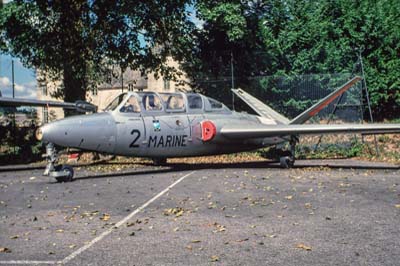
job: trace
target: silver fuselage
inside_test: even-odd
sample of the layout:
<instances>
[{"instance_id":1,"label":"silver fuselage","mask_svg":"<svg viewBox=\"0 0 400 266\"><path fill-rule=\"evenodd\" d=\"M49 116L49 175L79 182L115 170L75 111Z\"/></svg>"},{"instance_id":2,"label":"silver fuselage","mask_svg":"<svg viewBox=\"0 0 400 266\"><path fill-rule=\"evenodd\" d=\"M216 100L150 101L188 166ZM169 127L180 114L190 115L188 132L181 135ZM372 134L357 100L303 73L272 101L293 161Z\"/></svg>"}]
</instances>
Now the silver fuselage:
<instances>
[{"instance_id":1,"label":"silver fuselage","mask_svg":"<svg viewBox=\"0 0 400 266\"><path fill-rule=\"evenodd\" d=\"M213 109L207 97L200 95L202 100L202 108L194 109L187 108L190 104L187 97L183 94L184 108L177 110L169 110L165 105L159 110L147 110L142 102L142 96L135 93L129 93L128 95L139 99L141 111L133 113L122 112L126 100L121 102L112 110L106 112L88 115L83 115L71 117L50 123L42 127L43 141L53 143L60 146L76 148L89 151L94 151L126 156L159 158L197 156L230 153L252 150L267 146L274 145L286 141L285 137L276 137L240 140L230 139L219 134L221 128L227 125L239 125L244 128L261 124L276 125L276 121L245 113L232 112L224 106L220 108ZM211 121L215 126L216 134L209 142L202 139L201 125L202 121Z\"/></svg>"}]
</instances>

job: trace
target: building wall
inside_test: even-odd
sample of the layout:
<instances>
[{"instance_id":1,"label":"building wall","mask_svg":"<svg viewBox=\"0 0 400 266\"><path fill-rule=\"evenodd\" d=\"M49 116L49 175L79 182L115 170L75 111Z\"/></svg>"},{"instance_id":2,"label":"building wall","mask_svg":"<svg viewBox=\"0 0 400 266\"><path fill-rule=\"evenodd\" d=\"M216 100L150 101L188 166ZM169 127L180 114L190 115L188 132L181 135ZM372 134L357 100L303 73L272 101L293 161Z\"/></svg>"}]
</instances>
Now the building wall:
<instances>
[{"instance_id":1,"label":"building wall","mask_svg":"<svg viewBox=\"0 0 400 266\"><path fill-rule=\"evenodd\" d=\"M56 88L61 85L61 81L50 81L50 80L43 71L38 70L36 78L37 78L37 99L41 100L45 100L58 101L62 102L62 100L51 96L51 93L55 92ZM64 117L63 109L59 108L49 107L48 110L48 122L54 121L63 117ZM39 124L46 122L44 118L44 114L45 108L39 107L37 109Z\"/></svg>"},{"instance_id":2,"label":"building wall","mask_svg":"<svg viewBox=\"0 0 400 266\"><path fill-rule=\"evenodd\" d=\"M177 81L169 80L168 80L162 76L159 76L157 80L154 73L152 73L148 74L147 79L148 77L148 85L147 90L151 91L164 92L188 91L192 90L191 89L189 85L190 80L181 68L179 62L175 61L172 57L168 57L167 60L167 65L176 69L181 73L181 76L177 78Z\"/></svg>"}]
</instances>

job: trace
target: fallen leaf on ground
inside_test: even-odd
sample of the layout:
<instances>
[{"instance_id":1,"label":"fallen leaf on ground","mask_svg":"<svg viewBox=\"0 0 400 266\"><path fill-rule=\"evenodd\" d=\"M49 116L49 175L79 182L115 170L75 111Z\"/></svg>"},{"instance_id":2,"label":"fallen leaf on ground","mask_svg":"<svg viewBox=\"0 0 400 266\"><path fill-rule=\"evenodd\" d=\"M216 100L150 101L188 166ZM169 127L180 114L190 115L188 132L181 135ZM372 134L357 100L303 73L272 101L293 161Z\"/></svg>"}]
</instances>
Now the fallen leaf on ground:
<instances>
[{"instance_id":1,"label":"fallen leaf on ground","mask_svg":"<svg viewBox=\"0 0 400 266\"><path fill-rule=\"evenodd\" d=\"M222 232L226 231L226 230L225 226L222 225L215 222L213 225L213 226L217 229L212 232L216 233L218 232Z\"/></svg>"},{"instance_id":2,"label":"fallen leaf on ground","mask_svg":"<svg viewBox=\"0 0 400 266\"><path fill-rule=\"evenodd\" d=\"M396 204L395 206L396 208L400 208L400 204Z\"/></svg>"},{"instance_id":3,"label":"fallen leaf on ground","mask_svg":"<svg viewBox=\"0 0 400 266\"><path fill-rule=\"evenodd\" d=\"M0 247L0 253L11 253L11 250L5 247Z\"/></svg>"},{"instance_id":4,"label":"fallen leaf on ground","mask_svg":"<svg viewBox=\"0 0 400 266\"><path fill-rule=\"evenodd\" d=\"M200 243L202 241L200 240L193 240L190 242L195 243Z\"/></svg>"},{"instance_id":5,"label":"fallen leaf on ground","mask_svg":"<svg viewBox=\"0 0 400 266\"><path fill-rule=\"evenodd\" d=\"M165 209L163 213L165 216L174 215L177 217L179 217L183 215L184 213L184 209L179 207L175 207L177 208L173 208Z\"/></svg>"},{"instance_id":6,"label":"fallen leaf on ground","mask_svg":"<svg viewBox=\"0 0 400 266\"><path fill-rule=\"evenodd\" d=\"M219 257L215 255L214 255L212 256L211 257L211 262L214 262L219 261Z\"/></svg>"},{"instance_id":7,"label":"fallen leaf on ground","mask_svg":"<svg viewBox=\"0 0 400 266\"><path fill-rule=\"evenodd\" d=\"M103 215L100 219L104 221L106 221L110 220L110 217L112 217L108 214L103 214Z\"/></svg>"},{"instance_id":8,"label":"fallen leaf on ground","mask_svg":"<svg viewBox=\"0 0 400 266\"><path fill-rule=\"evenodd\" d=\"M311 251L313 249L309 246L307 246L301 243L302 244L297 244L296 248L302 249L307 251Z\"/></svg>"},{"instance_id":9,"label":"fallen leaf on ground","mask_svg":"<svg viewBox=\"0 0 400 266\"><path fill-rule=\"evenodd\" d=\"M130 227L136 224L134 223L136 222L128 222L127 224L126 222L126 227Z\"/></svg>"},{"instance_id":10,"label":"fallen leaf on ground","mask_svg":"<svg viewBox=\"0 0 400 266\"><path fill-rule=\"evenodd\" d=\"M15 239L19 238L19 235L13 235L15 236L11 236L10 239Z\"/></svg>"}]
</instances>

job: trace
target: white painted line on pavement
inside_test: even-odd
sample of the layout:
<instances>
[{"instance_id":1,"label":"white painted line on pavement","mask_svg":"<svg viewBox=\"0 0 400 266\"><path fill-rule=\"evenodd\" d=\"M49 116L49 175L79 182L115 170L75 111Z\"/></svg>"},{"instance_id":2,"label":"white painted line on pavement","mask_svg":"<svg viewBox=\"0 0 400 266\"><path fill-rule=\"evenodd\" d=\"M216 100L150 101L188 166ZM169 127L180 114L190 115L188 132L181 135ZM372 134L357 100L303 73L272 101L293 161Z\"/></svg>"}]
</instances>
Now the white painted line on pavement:
<instances>
[{"instance_id":1,"label":"white painted line on pavement","mask_svg":"<svg viewBox=\"0 0 400 266\"><path fill-rule=\"evenodd\" d=\"M58 261L42 261L24 260L10 260L8 261L0 261L0 264L4 264L8 265L13 264L24 264L33 265L46 264L50 264L50 265L58 263Z\"/></svg>"},{"instance_id":2,"label":"white painted line on pavement","mask_svg":"<svg viewBox=\"0 0 400 266\"><path fill-rule=\"evenodd\" d=\"M172 188L189 176L193 174L196 171L193 171L183 176L176 181L158 194L138 208L132 212L127 216L121 220L112 227L105 231L97 237L92 240L88 243L72 253L61 261L62 264L68 263L70 261L86 250L88 249L96 243L98 242L111 233L114 229L118 228L129 220L138 213L144 209L153 202L162 196Z\"/></svg>"},{"instance_id":3,"label":"white painted line on pavement","mask_svg":"<svg viewBox=\"0 0 400 266\"><path fill-rule=\"evenodd\" d=\"M138 213L143 210L149 205L156 200L162 196L171 189L186 178L197 171L193 171L183 176L169 186L151 199L138 208L136 209L127 216L121 220L112 227L105 231L97 237L92 240L88 243L72 253L60 261L42 261L18 260L0 261L0 264L26 264L30 265L49 264L51 265L56 264L65 264L67 263L85 251L111 233L114 229L118 228L124 224L134 216Z\"/></svg>"}]
</instances>

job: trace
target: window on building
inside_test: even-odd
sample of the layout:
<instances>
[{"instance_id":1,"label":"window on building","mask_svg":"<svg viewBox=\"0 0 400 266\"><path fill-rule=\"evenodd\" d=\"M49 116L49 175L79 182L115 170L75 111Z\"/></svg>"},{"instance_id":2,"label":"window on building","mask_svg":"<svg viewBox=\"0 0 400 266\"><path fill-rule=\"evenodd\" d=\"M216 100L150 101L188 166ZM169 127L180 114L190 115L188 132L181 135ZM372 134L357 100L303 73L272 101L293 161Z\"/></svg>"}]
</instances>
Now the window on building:
<instances>
[{"instance_id":1,"label":"window on building","mask_svg":"<svg viewBox=\"0 0 400 266\"><path fill-rule=\"evenodd\" d=\"M41 81L40 80L39 85L42 91L42 95L47 96L48 94L47 83L45 81Z\"/></svg>"},{"instance_id":2,"label":"window on building","mask_svg":"<svg viewBox=\"0 0 400 266\"><path fill-rule=\"evenodd\" d=\"M133 91L134 86L132 85L134 84L130 83L128 85L128 91Z\"/></svg>"},{"instance_id":3,"label":"window on building","mask_svg":"<svg viewBox=\"0 0 400 266\"><path fill-rule=\"evenodd\" d=\"M108 84L111 84L112 80L112 71L110 70L111 71L107 72L106 76L106 80L104 81Z\"/></svg>"},{"instance_id":4,"label":"window on building","mask_svg":"<svg viewBox=\"0 0 400 266\"><path fill-rule=\"evenodd\" d=\"M166 79L164 79L164 91L169 91L170 89L170 80Z\"/></svg>"}]
</instances>

